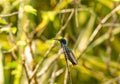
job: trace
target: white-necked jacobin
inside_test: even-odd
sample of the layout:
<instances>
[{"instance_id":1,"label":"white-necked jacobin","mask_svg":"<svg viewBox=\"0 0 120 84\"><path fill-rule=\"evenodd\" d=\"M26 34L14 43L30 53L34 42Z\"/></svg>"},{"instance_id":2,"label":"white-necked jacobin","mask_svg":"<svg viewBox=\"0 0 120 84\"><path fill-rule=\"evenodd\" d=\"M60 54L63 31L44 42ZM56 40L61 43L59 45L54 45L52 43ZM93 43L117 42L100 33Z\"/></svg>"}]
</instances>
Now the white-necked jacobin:
<instances>
[{"instance_id":1,"label":"white-necked jacobin","mask_svg":"<svg viewBox=\"0 0 120 84\"><path fill-rule=\"evenodd\" d=\"M66 44L66 40L62 38L63 39L54 39L60 41L61 45L61 46L63 49L64 54L69 61L74 65L78 64L77 63L77 61L73 53L70 49Z\"/></svg>"}]
</instances>

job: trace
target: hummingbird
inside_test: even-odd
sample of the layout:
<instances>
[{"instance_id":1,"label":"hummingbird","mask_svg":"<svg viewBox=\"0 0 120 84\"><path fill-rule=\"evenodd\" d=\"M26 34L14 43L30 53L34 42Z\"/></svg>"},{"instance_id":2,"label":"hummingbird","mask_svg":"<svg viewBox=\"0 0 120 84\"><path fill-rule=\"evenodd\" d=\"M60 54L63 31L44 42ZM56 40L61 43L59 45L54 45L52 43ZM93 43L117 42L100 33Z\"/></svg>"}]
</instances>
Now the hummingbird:
<instances>
[{"instance_id":1,"label":"hummingbird","mask_svg":"<svg viewBox=\"0 0 120 84\"><path fill-rule=\"evenodd\" d=\"M77 63L77 61L73 53L69 47L67 46L66 41L66 40L62 38L63 39L54 39L57 40L60 42L61 46L61 47L63 50L64 54L69 61L74 65L78 64Z\"/></svg>"}]
</instances>

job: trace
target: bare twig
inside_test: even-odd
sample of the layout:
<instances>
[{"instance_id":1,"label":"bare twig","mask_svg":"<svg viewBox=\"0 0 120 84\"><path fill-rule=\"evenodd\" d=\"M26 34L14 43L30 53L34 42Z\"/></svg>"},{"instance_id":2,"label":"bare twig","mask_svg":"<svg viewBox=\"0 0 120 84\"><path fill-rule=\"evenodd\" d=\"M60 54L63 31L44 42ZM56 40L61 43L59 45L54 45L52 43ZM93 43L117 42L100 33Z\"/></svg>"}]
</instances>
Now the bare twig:
<instances>
[{"instance_id":1,"label":"bare twig","mask_svg":"<svg viewBox=\"0 0 120 84\"><path fill-rule=\"evenodd\" d=\"M67 66L66 68L64 80L64 84L67 84L68 72Z\"/></svg>"},{"instance_id":2,"label":"bare twig","mask_svg":"<svg viewBox=\"0 0 120 84\"><path fill-rule=\"evenodd\" d=\"M23 28L24 32L25 33L28 44L30 51L30 52L32 56L33 62L34 60L34 56L32 48L32 40L31 40L27 31L27 28L29 24L29 21L27 21Z\"/></svg>"},{"instance_id":3,"label":"bare twig","mask_svg":"<svg viewBox=\"0 0 120 84\"><path fill-rule=\"evenodd\" d=\"M79 24L78 23L78 15L77 8L75 8L74 12L75 10L75 20L76 26L78 29Z\"/></svg>"},{"instance_id":4,"label":"bare twig","mask_svg":"<svg viewBox=\"0 0 120 84\"><path fill-rule=\"evenodd\" d=\"M99 31L102 27L105 22L116 12L119 10L120 10L120 5L117 6L117 7L113 9L110 13L103 18L101 22L96 28L89 39L88 42L85 47L79 55L78 60L80 58L87 49L88 47L94 39L96 35L97 35Z\"/></svg>"},{"instance_id":5,"label":"bare twig","mask_svg":"<svg viewBox=\"0 0 120 84\"><path fill-rule=\"evenodd\" d=\"M111 60L111 55L112 51L111 44L111 40L113 33L113 27L110 27L108 30L108 34L109 36L106 43L108 44L106 44L107 50L107 54L108 58L106 62L107 70L109 74L113 79L115 76L114 72L112 71L110 66ZM111 17L113 18L112 23L116 23L115 22L117 18L116 19L116 14L115 14ZM114 3L114 8L116 5L116 3ZM118 84L118 83L117 82L117 84Z\"/></svg>"},{"instance_id":6,"label":"bare twig","mask_svg":"<svg viewBox=\"0 0 120 84\"><path fill-rule=\"evenodd\" d=\"M102 25L104 26L102 27L120 27L120 24L118 23L106 23Z\"/></svg>"},{"instance_id":7,"label":"bare twig","mask_svg":"<svg viewBox=\"0 0 120 84\"><path fill-rule=\"evenodd\" d=\"M120 63L120 53L118 56L116 67L116 70L114 71L119 71L119 67L118 67Z\"/></svg>"},{"instance_id":8,"label":"bare twig","mask_svg":"<svg viewBox=\"0 0 120 84\"><path fill-rule=\"evenodd\" d=\"M105 33L105 34L101 36L93 42L90 44L90 48L93 48L98 45L104 41L109 38L109 37L108 33ZM120 28L113 28L113 36L119 34L120 32Z\"/></svg>"},{"instance_id":9,"label":"bare twig","mask_svg":"<svg viewBox=\"0 0 120 84\"><path fill-rule=\"evenodd\" d=\"M25 70L28 81L28 84L30 84L29 76L29 72L30 72L27 65L26 64L24 59L23 61L23 66Z\"/></svg>"},{"instance_id":10,"label":"bare twig","mask_svg":"<svg viewBox=\"0 0 120 84\"><path fill-rule=\"evenodd\" d=\"M27 41L28 47L30 51L29 53L31 54L25 57L30 57L28 58L26 58L24 64L25 63L28 67L30 66L32 67L28 69L31 71L28 71L32 73L32 71L34 68L34 63L33 65L34 61L34 56L32 46L32 41L29 36L27 29L28 29L29 21L27 20L23 28ZM36 76L33 77L35 78L29 79L29 81L30 83L34 83L38 84L36 78ZM25 62L27 61L26 60L28 59L31 58L31 62L30 60L31 63L30 64ZM30 75L29 73L29 78L30 78L31 73ZM32 64L32 65L31 66L31 64Z\"/></svg>"},{"instance_id":11,"label":"bare twig","mask_svg":"<svg viewBox=\"0 0 120 84\"><path fill-rule=\"evenodd\" d=\"M94 15L96 14L91 10L87 8L77 8L76 10L77 12L82 11L86 11ZM59 14L64 13L69 13L75 10L73 9L75 8L70 8L72 9L64 9L56 13L61 13Z\"/></svg>"},{"instance_id":12,"label":"bare twig","mask_svg":"<svg viewBox=\"0 0 120 84\"><path fill-rule=\"evenodd\" d=\"M12 55L15 60L19 62L17 57L15 53L15 49L16 49L20 52L18 53L21 53L23 61L22 63L24 67L26 74L26 75L28 79L28 83L29 81L29 71L27 66L24 61L26 61L24 59L24 55L23 55L21 50L17 44L12 33L10 29L9 30L9 34L11 42L11 43L15 45L15 48L13 48L7 52L12 52Z\"/></svg>"},{"instance_id":13,"label":"bare twig","mask_svg":"<svg viewBox=\"0 0 120 84\"><path fill-rule=\"evenodd\" d=\"M69 84L72 84L72 80L70 70L68 62L66 55L65 54L66 66L67 64L66 69L66 73L65 77L64 84L67 84L67 77L69 77Z\"/></svg>"},{"instance_id":14,"label":"bare twig","mask_svg":"<svg viewBox=\"0 0 120 84\"><path fill-rule=\"evenodd\" d=\"M74 3L74 8L75 20L76 27L78 28L78 10L77 12L78 7L80 4L80 0L75 0L73 1Z\"/></svg>"},{"instance_id":15,"label":"bare twig","mask_svg":"<svg viewBox=\"0 0 120 84\"><path fill-rule=\"evenodd\" d=\"M112 49L111 51L111 47L110 43L111 45L111 40L113 33L113 28L111 26L108 30L108 34L109 36L106 43L107 50L107 54L108 58L106 62L107 69L109 74L113 77L114 77L114 73L112 72L110 67L111 57L111 53ZM115 23L116 19L115 15L113 18L113 23Z\"/></svg>"},{"instance_id":16,"label":"bare twig","mask_svg":"<svg viewBox=\"0 0 120 84\"><path fill-rule=\"evenodd\" d=\"M50 80L50 84L54 84L54 83L56 76L56 72L58 68L58 67L57 63L55 63L53 72L52 73Z\"/></svg>"},{"instance_id":17,"label":"bare twig","mask_svg":"<svg viewBox=\"0 0 120 84\"><path fill-rule=\"evenodd\" d=\"M12 54L12 55L15 60L19 60L18 59L16 55L14 50L13 49Z\"/></svg>"},{"instance_id":18,"label":"bare twig","mask_svg":"<svg viewBox=\"0 0 120 84\"><path fill-rule=\"evenodd\" d=\"M56 55L55 57L48 65L43 68L44 69L40 71L37 75L37 77L41 77L48 69L51 65L51 63L52 65L54 61L55 62L59 57L62 53L62 50L59 50L58 55L57 53L57 57Z\"/></svg>"},{"instance_id":19,"label":"bare twig","mask_svg":"<svg viewBox=\"0 0 120 84\"><path fill-rule=\"evenodd\" d=\"M107 81L107 82L101 84L113 84L113 83L118 81L119 83L117 84L120 84L120 76L119 76L115 78L111 78L113 79Z\"/></svg>"},{"instance_id":20,"label":"bare twig","mask_svg":"<svg viewBox=\"0 0 120 84\"><path fill-rule=\"evenodd\" d=\"M14 12L9 14L3 14L5 15L0 14L0 17L4 17L2 18L7 17L8 17L18 14L18 12Z\"/></svg>"},{"instance_id":21,"label":"bare twig","mask_svg":"<svg viewBox=\"0 0 120 84\"><path fill-rule=\"evenodd\" d=\"M41 60L36 66L33 72L33 74L30 78L30 79L34 77L34 76L37 72L39 68L39 67L43 62L50 52L54 47L56 45L56 41L55 44L54 42L45 54ZM56 35L57 38L63 31L66 27L68 23L72 17L73 15L73 11L72 11L65 24L64 24Z\"/></svg>"},{"instance_id":22,"label":"bare twig","mask_svg":"<svg viewBox=\"0 0 120 84\"><path fill-rule=\"evenodd\" d=\"M96 71L93 69L87 66L84 61L82 63L83 67L90 71L92 73L96 75L97 75L103 79L104 79L104 74L100 72Z\"/></svg>"},{"instance_id":23,"label":"bare twig","mask_svg":"<svg viewBox=\"0 0 120 84\"><path fill-rule=\"evenodd\" d=\"M58 76L64 72L65 70L65 68L61 68L63 69L59 69L56 73L55 75Z\"/></svg>"},{"instance_id":24,"label":"bare twig","mask_svg":"<svg viewBox=\"0 0 120 84\"><path fill-rule=\"evenodd\" d=\"M57 33L55 37L61 36L60 35L66 27L71 19L73 15L74 11L73 9L71 12L71 13L68 18L66 22L61 28L59 32Z\"/></svg>"},{"instance_id":25,"label":"bare twig","mask_svg":"<svg viewBox=\"0 0 120 84\"><path fill-rule=\"evenodd\" d=\"M119 10L120 10L120 5L118 6L114 9L107 15L103 18L101 22L94 31L89 40L89 44L88 42L89 45L94 39L97 34L102 27L102 26L113 14Z\"/></svg>"},{"instance_id":26,"label":"bare twig","mask_svg":"<svg viewBox=\"0 0 120 84\"><path fill-rule=\"evenodd\" d=\"M17 46L13 46L12 48L6 51L1 51L5 54L6 53L9 53L15 50L16 48L17 50Z\"/></svg>"}]
</instances>

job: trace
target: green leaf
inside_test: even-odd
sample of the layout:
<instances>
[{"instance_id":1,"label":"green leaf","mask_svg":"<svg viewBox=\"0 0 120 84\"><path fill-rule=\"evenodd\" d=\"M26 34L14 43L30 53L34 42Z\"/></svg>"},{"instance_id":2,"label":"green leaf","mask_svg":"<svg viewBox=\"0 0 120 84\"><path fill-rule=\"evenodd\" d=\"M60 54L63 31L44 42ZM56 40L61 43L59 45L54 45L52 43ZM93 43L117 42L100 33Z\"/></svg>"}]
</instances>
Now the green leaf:
<instances>
[{"instance_id":1,"label":"green leaf","mask_svg":"<svg viewBox=\"0 0 120 84\"><path fill-rule=\"evenodd\" d=\"M12 27L12 32L14 35L17 31L17 28L16 27Z\"/></svg>"},{"instance_id":2,"label":"green leaf","mask_svg":"<svg viewBox=\"0 0 120 84\"><path fill-rule=\"evenodd\" d=\"M30 13L36 15L37 15L37 10L30 5L26 5L24 8L24 11L28 13Z\"/></svg>"},{"instance_id":3,"label":"green leaf","mask_svg":"<svg viewBox=\"0 0 120 84\"><path fill-rule=\"evenodd\" d=\"M0 19L0 24L5 24L3 25L8 24L6 20L1 18Z\"/></svg>"},{"instance_id":4,"label":"green leaf","mask_svg":"<svg viewBox=\"0 0 120 84\"><path fill-rule=\"evenodd\" d=\"M5 67L5 69L12 69L17 67L18 63L15 61L8 63Z\"/></svg>"},{"instance_id":5,"label":"green leaf","mask_svg":"<svg viewBox=\"0 0 120 84\"><path fill-rule=\"evenodd\" d=\"M54 20L56 13L52 11L48 11L50 12L43 12L42 17L44 19L46 19L52 21Z\"/></svg>"}]
</instances>

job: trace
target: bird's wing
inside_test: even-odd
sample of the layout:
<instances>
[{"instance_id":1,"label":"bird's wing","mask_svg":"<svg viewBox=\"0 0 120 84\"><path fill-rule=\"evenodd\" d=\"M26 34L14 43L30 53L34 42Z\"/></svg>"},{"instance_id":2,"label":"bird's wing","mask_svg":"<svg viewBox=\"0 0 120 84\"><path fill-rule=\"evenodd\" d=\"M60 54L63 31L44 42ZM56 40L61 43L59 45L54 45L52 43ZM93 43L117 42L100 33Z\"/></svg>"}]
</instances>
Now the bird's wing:
<instances>
[{"instance_id":1,"label":"bird's wing","mask_svg":"<svg viewBox=\"0 0 120 84\"><path fill-rule=\"evenodd\" d=\"M62 46L64 47L64 52L67 57L73 65L76 65L77 63L77 61L73 53L70 49L70 48L65 45L66 46Z\"/></svg>"}]
</instances>

